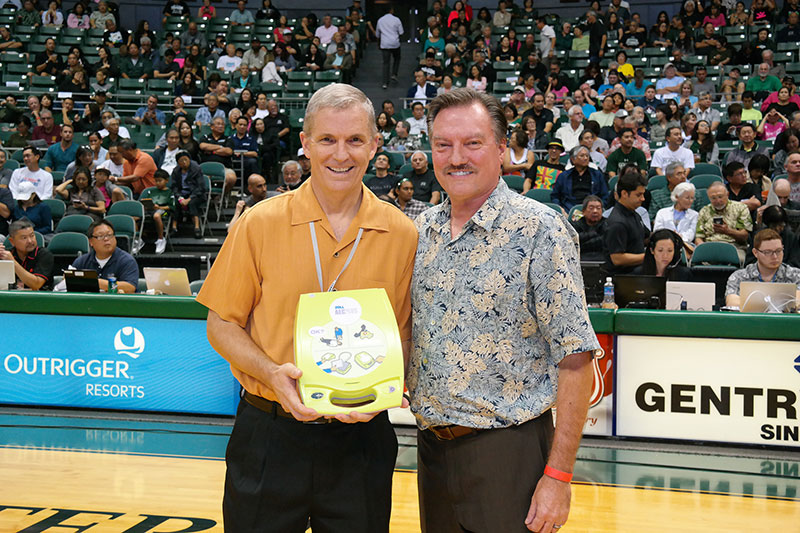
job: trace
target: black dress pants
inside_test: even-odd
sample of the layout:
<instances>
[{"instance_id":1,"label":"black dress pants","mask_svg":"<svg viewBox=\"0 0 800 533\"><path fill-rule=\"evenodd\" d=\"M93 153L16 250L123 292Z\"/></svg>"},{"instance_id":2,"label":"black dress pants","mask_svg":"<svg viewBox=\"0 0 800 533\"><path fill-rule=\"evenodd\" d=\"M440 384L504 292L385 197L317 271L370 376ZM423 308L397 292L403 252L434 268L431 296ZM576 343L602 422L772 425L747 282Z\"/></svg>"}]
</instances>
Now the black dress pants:
<instances>
[{"instance_id":1,"label":"black dress pants","mask_svg":"<svg viewBox=\"0 0 800 533\"><path fill-rule=\"evenodd\" d=\"M388 533L391 508L392 477L397 453L397 439L387 414L381 413L368 423L346 424L337 422L316 425L303 423L264 412L241 400L226 454L227 467L223 511L225 531L229 533L300 533L305 532L310 518L313 533Z\"/></svg>"},{"instance_id":2,"label":"black dress pants","mask_svg":"<svg viewBox=\"0 0 800 533\"><path fill-rule=\"evenodd\" d=\"M429 430L418 431L418 485L422 533L528 533L524 523L536 485L543 474L550 448L554 429L551 410L519 426L489 430L447 441L440 440Z\"/></svg>"}]
</instances>

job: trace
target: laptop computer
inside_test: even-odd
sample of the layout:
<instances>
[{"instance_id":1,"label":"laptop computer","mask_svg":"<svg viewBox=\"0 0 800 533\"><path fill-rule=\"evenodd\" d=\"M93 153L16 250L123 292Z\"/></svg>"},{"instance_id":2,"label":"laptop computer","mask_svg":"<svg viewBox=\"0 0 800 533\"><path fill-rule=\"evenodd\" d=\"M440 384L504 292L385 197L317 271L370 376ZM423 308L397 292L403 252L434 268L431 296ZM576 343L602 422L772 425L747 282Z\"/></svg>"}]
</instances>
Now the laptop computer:
<instances>
[{"instance_id":1,"label":"laptop computer","mask_svg":"<svg viewBox=\"0 0 800 533\"><path fill-rule=\"evenodd\" d=\"M614 278L615 292L615 302L620 308L665 309L666 293L666 278L657 276L635 275L616 275Z\"/></svg>"},{"instance_id":2,"label":"laptop computer","mask_svg":"<svg viewBox=\"0 0 800 533\"><path fill-rule=\"evenodd\" d=\"M682 282L666 281L666 310L681 310L681 302L686 302L686 310L695 311L712 311L715 301L716 284L712 283L696 282Z\"/></svg>"},{"instance_id":3,"label":"laptop computer","mask_svg":"<svg viewBox=\"0 0 800 533\"><path fill-rule=\"evenodd\" d=\"M9 286L16 283L16 277L14 267L14 261L6 260L2 260L0 263L0 290L8 290Z\"/></svg>"},{"instance_id":4,"label":"laptop computer","mask_svg":"<svg viewBox=\"0 0 800 533\"><path fill-rule=\"evenodd\" d=\"M796 311L796 296L797 288L795 284L791 283L741 282L740 287L740 311L751 313L791 313Z\"/></svg>"},{"instance_id":5,"label":"laptop computer","mask_svg":"<svg viewBox=\"0 0 800 533\"><path fill-rule=\"evenodd\" d=\"M67 292L99 293L98 272L93 270L75 270L69 269L64 271L64 280L66 284L66 288Z\"/></svg>"},{"instance_id":6,"label":"laptop computer","mask_svg":"<svg viewBox=\"0 0 800 533\"><path fill-rule=\"evenodd\" d=\"M185 268L166 268L144 267L143 272L147 285L147 289L159 291L164 294L176 296L192 296L187 272Z\"/></svg>"}]
</instances>

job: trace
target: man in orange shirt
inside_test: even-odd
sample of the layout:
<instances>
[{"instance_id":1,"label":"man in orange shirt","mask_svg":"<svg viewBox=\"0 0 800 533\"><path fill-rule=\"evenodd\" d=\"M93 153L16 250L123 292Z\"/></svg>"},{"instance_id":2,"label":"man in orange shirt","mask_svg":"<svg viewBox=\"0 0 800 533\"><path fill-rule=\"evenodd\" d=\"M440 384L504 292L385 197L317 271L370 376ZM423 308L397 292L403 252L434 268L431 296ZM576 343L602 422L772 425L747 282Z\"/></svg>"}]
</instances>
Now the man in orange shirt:
<instances>
[{"instance_id":1,"label":"man in orange shirt","mask_svg":"<svg viewBox=\"0 0 800 533\"><path fill-rule=\"evenodd\" d=\"M136 195L140 194L145 189L155 185L154 174L157 169L157 167L152 157L143 151L138 149L136 143L128 138L119 143L119 152L125 160L123 166L124 176L114 179L114 183L125 185L131 187Z\"/></svg>"},{"instance_id":2,"label":"man in orange shirt","mask_svg":"<svg viewBox=\"0 0 800 533\"><path fill-rule=\"evenodd\" d=\"M378 145L373 105L361 91L346 84L333 84L315 92L308 104L300 141L312 164L311 177L299 188L261 202L245 212L233 226L196 300L209 308L207 327L209 342L228 362L244 390L226 455L227 469L223 510L226 531L247 532L303 533L310 520L313 530L361 533L388 532L391 507L391 481L397 450L396 437L386 412L323 417L300 402L296 381L303 373L293 363L294 316L300 294L335 289L385 288L393 308L406 354L411 336L410 284L418 234L409 219L393 206L377 199L361 182ZM311 231L316 235L317 247L312 244Z\"/></svg>"}]
</instances>

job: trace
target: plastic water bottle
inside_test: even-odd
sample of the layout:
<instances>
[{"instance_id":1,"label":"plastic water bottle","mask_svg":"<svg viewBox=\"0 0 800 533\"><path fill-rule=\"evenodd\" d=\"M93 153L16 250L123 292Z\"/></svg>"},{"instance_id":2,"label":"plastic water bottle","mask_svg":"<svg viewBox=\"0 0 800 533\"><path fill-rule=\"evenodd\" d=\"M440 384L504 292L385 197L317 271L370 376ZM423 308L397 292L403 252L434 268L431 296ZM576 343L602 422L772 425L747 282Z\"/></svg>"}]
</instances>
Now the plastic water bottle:
<instances>
[{"instance_id":1,"label":"plastic water bottle","mask_svg":"<svg viewBox=\"0 0 800 533\"><path fill-rule=\"evenodd\" d=\"M107 293L111 294L115 294L118 293L118 289L117 282L115 277L109 277L108 280L108 286ZM612 290L612 295L613 293L613 288Z\"/></svg>"},{"instance_id":2,"label":"plastic water bottle","mask_svg":"<svg viewBox=\"0 0 800 533\"><path fill-rule=\"evenodd\" d=\"M603 304L614 304L615 302L614 285L611 277L607 277L604 286L604 293Z\"/></svg>"}]
</instances>

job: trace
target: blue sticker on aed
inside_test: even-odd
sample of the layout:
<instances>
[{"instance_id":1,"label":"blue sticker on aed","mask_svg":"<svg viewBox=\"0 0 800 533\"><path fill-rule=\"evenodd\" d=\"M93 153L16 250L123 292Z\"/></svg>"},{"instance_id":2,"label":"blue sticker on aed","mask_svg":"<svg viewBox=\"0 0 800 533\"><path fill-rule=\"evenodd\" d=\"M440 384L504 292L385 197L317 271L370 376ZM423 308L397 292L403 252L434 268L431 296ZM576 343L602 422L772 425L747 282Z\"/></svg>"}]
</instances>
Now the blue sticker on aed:
<instances>
[{"instance_id":1,"label":"blue sticker on aed","mask_svg":"<svg viewBox=\"0 0 800 533\"><path fill-rule=\"evenodd\" d=\"M320 392L314 392L316 393L312 393L311 396L312 398L317 400L322 398L323 396L324 395Z\"/></svg>"}]
</instances>

